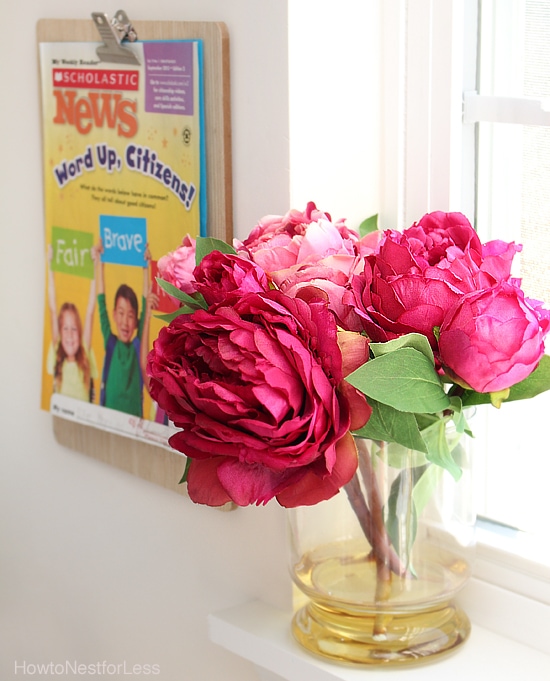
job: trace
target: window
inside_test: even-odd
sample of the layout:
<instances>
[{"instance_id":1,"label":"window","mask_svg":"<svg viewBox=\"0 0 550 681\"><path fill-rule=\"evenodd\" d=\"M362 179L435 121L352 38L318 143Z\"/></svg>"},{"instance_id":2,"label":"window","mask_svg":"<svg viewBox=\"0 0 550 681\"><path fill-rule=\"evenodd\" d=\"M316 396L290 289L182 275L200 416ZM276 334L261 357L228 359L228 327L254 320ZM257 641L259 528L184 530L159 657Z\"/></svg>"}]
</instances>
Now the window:
<instances>
[{"instance_id":1,"label":"window","mask_svg":"<svg viewBox=\"0 0 550 681\"><path fill-rule=\"evenodd\" d=\"M550 114L545 100L550 97L550 2L537 0L481 0L479 16L478 94L465 99L465 126L477 122L477 170L475 223L483 242L496 237L524 244L515 275L521 277L527 296L550 302ZM546 416L550 410L550 396L547 392L533 400L503 407L500 411L489 409L478 415L486 421L481 437L487 453L484 465L478 467L478 508L482 515L538 536L542 544L549 544L550 534L542 503L546 493L546 480L550 479L550 459L545 450Z\"/></svg>"},{"instance_id":2,"label":"window","mask_svg":"<svg viewBox=\"0 0 550 681\"><path fill-rule=\"evenodd\" d=\"M525 289L531 297L550 302L549 265L542 256L550 258L550 131L545 99L550 96L549 60L550 2L533 0L390 0L383 3L383 91L382 208L386 226L407 227L428 210L456 210L464 213L475 223L483 242L493 238L525 243L520 262ZM504 405L500 410L479 407L475 422L478 493L478 513L497 523L480 523L482 578L549 603L539 586L525 586L516 570L547 580L550 573L550 535L545 510L546 481L550 478L550 465L544 429L550 405L550 395L545 394L527 402ZM520 530L499 529L501 523Z\"/></svg>"},{"instance_id":3,"label":"window","mask_svg":"<svg viewBox=\"0 0 550 681\"><path fill-rule=\"evenodd\" d=\"M335 14L331 6L313 0L289 2L291 205L300 206L314 197L326 204L332 212L357 225L368 214L379 212L382 227L404 229L429 210L461 210L479 227L483 241L493 237L487 230L491 224L500 239L527 241L511 228L519 223L510 203L526 172L521 149L514 141L510 129L522 132L522 125L478 123L483 107L499 108L498 116L516 115L516 110L530 111L529 116L538 122L546 113L540 103L532 100L535 91L532 84L526 90L523 79L525 43L530 50L534 39L525 40L524 30L529 21L537 26L541 18L528 19L527 5L537 10L548 2L526 0L380 0L379 2L346 2L345 8ZM483 579L550 604L550 584L527 584L518 577L518 569L550 582L550 560L539 553L550 548L542 503L549 471L542 468L550 458L544 451L544 427L550 396L540 396L525 403L506 404L502 409L480 408L475 418L477 473L482 504L478 504L479 513L499 522L540 534L538 541L528 542L528 533L505 530L499 533L494 525L480 531L479 555L487 562L478 561ZM478 90L478 27L483 25L482 50L498 63L499 72L486 65ZM491 158L483 152L483 131L506 129L499 145L494 133L491 144L493 152L491 174L487 165ZM538 245L549 232L543 220L541 234L535 238L535 258L550 248ZM495 180L500 173L500 185L495 182L490 209L480 199L491 195L483 181ZM550 291L531 290L531 296L550 299ZM540 162L534 159L535 177L540 178ZM516 208L535 205L524 197ZM538 151L542 147L538 139L530 146ZM330 41L319 43L319 37L330 34ZM487 428L481 426L486 417L492 419ZM534 186L533 181L523 180L527 188ZM372 159L380 158L379 172ZM484 442L488 455L482 456ZM532 226L532 216L524 218Z\"/></svg>"},{"instance_id":4,"label":"window","mask_svg":"<svg viewBox=\"0 0 550 681\"><path fill-rule=\"evenodd\" d=\"M335 215L346 217L350 225L357 225L367 215L379 212L381 227L405 229L428 210L461 211L480 224L486 218L475 219L476 193L477 157L476 137L482 125L463 115L463 101L468 114L481 103L467 94L477 95L478 23L488 6L486 0L350 0L334 11L333 5L312 0L289 0L290 168L291 205L300 206L317 197ZM477 624L550 653L546 632L550 605L550 560L540 552L550 550L550 541L489 523L480 522L475 577L464 592L466 610ZM534 478L547 480L515 451L508 467L501 465L496 437L501 426L495 425L486 439L502 473L515 472L512 483L527 493L528 504L522 505L530 521L542 518L546 504L535 496ZM527 405L507 405L507 410L479 409L475 419L477 460L485 434L480 427L482 410L513 424L524 420L532 434L547 418L541 395ZM504 481L485 466L478 475L483 493L487 482L505 493L506 502L493 515L506 511L500 522L523 526L505 514L514 504ZM511 7L510 0L496 0L492 3L511 20L504 34L505 48L512 31L521 37L518 20L499 6ZM507 89L498 115L509 114L518 104ZM527 104L536 120L545 113L537 102ZM514 235L504 235L500 221L494 221L499 237L513 239ZM531 413L535 406L543 413L541 418ZM550 457L539 448L538 458ZM510 194L503 190L500 204ZM509 169L515 165L505 158ZM517 63L517 51L511 61Z\"/></svg>"}]
</instances>

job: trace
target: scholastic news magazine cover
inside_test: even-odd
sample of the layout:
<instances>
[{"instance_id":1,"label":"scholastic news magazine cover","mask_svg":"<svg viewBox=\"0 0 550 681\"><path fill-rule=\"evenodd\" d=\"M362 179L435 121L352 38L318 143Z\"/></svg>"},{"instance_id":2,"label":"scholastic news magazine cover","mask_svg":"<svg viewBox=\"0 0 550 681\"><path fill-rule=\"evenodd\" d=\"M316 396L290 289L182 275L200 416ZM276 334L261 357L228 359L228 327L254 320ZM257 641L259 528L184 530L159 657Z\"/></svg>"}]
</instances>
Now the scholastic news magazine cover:
<instances>
[{"instance_id":1,"label":"scholastic news magazine cover","mask_svg":"<svg viewBox=\"0 0 550 681\"><path fill-rule=\"evenodd\" d=\"M42 408L64 418L163 445L171 431L164 416L149 395L145 370L146 355L163 322L157 316L175 310L176 304L155 282L157 259L181 245L183 235L205 235L206 216L205 169L201 40L135 42L126 47L135 55L135 64L109 64L98 59L95 43L40 43L42 106L45 218L44 224L46 269L42 377Z\"/></svg>"}]
</instances>

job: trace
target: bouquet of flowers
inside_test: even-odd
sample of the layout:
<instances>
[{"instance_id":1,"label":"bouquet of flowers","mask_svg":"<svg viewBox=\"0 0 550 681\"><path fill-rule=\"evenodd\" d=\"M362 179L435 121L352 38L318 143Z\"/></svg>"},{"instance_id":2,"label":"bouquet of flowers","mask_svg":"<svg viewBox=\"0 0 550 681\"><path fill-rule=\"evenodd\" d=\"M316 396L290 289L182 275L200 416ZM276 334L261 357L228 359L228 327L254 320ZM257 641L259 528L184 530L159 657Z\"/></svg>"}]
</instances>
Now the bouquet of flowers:
<instances>
[{"instance_id":1,"label":"bouquet of flowers","mask_svg":"<svg viewBox=\"0 0 550 681\"><path fill-rule=\"evenodd\" d=\"M353 500L353 481L359 461L355 435L402 445L425 454L426 459L460 478L460 468L440 436L451 419L458 432L470 432L463 413L466 406L530 398L550 387L550 358L544 354L544 339L550 328L550 313L540 302L526 297L510 268L521 246L496 240L483 245L466 217L459 213L430 212L405 231L378 231L375 217L365 221L357 232L309 203L306 210L262 218L245 240L230 244L214 239L185 237L181 247L159 260L160 285L182 305L158 335L148 358L151 394L179 430L169 443L188 457L184 478L192 501L210 506L264 504L274 497L284 507L316 504L337 494L343 486Z\"/></svg>"}]
</instances>

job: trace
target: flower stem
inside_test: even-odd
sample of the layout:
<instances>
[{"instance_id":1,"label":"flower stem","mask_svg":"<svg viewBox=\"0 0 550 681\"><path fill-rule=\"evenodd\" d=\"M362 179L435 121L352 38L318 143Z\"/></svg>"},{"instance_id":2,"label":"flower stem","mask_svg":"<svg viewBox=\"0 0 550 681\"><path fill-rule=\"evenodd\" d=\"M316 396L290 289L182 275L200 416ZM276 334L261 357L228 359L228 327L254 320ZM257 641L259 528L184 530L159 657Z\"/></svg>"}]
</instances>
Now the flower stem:
<instances>
[{"instance_id":1,"label":"flower stem","mask_svg":"<svg viewBox=\"0 0 550 681\"><path fill-rule=\"evenodd\" d=\"M387 561L383 560L376 556L376 563L377 577L375 597L375 603L381 603L389 601L391 594L391 589L392 575ZM373 626L373 637L377 640L382 640L386 638L388 620L391 620L391 616L381 611L376 614Z\"/></svg>"},{"instance_id":2,"label":"flower stem","mask_svg":"<svg viewBox=\"0 0 550 681\"><path fill-rule=\"evenodd\" d=\"M363 479L366 496L363 492L357 472L345 488L351 506L371 547L376 566L376 586L374 598L376 603L388 602L391 597L392 583L392 572L401 577L408 575L408 571L393 548L384 523L383 512L383 503L377 479L372 465L371 456L366 441L357 438L359 471ZM387 621L392 616L382 611L376 615L373 625L373 635L375 639L381 640L385 639L387 632Z\"/></svg>"},{"instance_id":3,"label":"flower stem","mask_svg":"<svg viewBox=\"0 0 550 681\"><path fill-rule=\"evenodd\" d=\"M404 576L406 571L390 542L382 520L382 528L378 525L365 500L361 487L358 476L356 474L344 487L352 508L371 547L375 560L380 561L388 565L393 572L400 576Z\"/></svg>"},{"instance_id":4,"label":"flower stem","mask_svg":"<svg viewBox=\"0 0 550 681\"><path fill-rule=\"evenodd\" d=\"M369 540L375 554L389 567L392 572L401 577L407 576L407 570L392 545L385 526L383 514L383 503L377 479L372 465L371 456L365 439L357 438L359 469L363 478L374 529L373 536L374 544Z\"/></svg>"},{"instance_id":5,"label":"flower stem","mask_svg":"<svg viewBox=\"0 0 550 681\"><path fill-rule=\"evenodd\" d=\"M370 512L365 500L357 473L353 477L344 487L353 510L369 543L373 549L377 542L373 539L374 530L374 526Z\"/></svg>"}]
</instances>

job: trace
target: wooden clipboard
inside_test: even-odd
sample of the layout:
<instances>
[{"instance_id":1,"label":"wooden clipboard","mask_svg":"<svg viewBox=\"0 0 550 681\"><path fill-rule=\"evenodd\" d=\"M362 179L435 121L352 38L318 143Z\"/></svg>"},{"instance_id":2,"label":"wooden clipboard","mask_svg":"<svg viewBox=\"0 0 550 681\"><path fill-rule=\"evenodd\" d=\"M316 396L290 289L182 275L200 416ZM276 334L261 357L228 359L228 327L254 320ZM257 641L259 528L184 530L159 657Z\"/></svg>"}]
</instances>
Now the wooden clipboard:
<instances>
[{"instance_id":1,"label":"wooden clipboard","mask_svg":"<svg viewBox=\"0 0 550 681\"><path fill-rule=\"evenodd\" d=\"M174 40L199 39L203 41L207 184L207 235L231 242L233 230L231 134L230 101L229 40L225 24L219 22L135 21L133 25L139 40ZM167 449L53 416L53 428L56 439L62 445L100 460L186 496L186 486L178 484L185 467L185 457ZM37 43L50 42L101 42L93 20L68 20L42 19L37 22Z\"/></svg>"}]
</instances>

